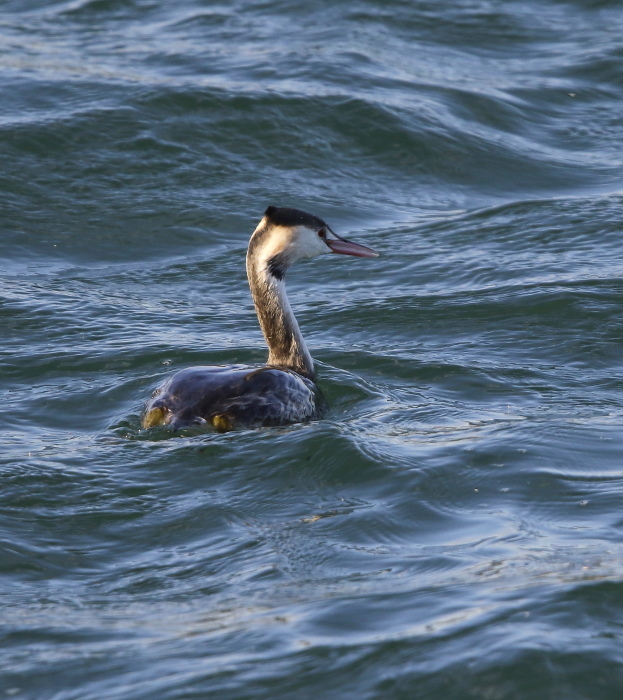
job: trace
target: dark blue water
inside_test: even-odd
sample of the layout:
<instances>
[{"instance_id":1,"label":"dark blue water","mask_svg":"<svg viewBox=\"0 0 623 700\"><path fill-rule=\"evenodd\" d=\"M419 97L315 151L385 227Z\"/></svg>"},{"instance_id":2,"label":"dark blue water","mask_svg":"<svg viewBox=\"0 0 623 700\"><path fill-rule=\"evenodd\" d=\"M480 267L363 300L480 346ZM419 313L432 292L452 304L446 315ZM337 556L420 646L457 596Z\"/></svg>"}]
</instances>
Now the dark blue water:
<instances>
[{"instance_id":1,"label":"dark blue water","mask_svg":"<svg viewBox=\"0 0 623 700\"><path fill-rule=\"evenodd\" d=\"M623 11L617 1L504 1L296 3L238 0L230 3L15 0L0 4L0 395L3 412L0 459L0 697L60 700L184 700L209 698L385 698L438 700L620 700L623 684L623 321L622 175ZM335 231L379 250L379 259L330 258L301 263L287 278L290 296L331 409L322 420L286 428L182 434L140 428L140 410L155 386L174 371L193 364L262 363L267 356L246 285L244 255L250 235L267 205L297 206L326 219Z\"/></svg>"}]
</instances>

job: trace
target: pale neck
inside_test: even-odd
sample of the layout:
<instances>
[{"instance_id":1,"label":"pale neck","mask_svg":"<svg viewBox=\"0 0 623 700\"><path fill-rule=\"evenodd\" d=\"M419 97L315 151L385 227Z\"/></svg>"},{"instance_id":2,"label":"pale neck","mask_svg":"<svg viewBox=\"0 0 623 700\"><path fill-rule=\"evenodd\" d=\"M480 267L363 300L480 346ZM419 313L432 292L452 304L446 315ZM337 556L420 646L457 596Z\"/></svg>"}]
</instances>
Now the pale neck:
<instances>
[{"instance_id":1,"label":"pale neck","mask_svg":"<svg viewBox=\"0 0 623 700\"><path fill-rule=\"evenodd\" d=\"M252 296L261 329L269 349L268 365L283 367L293 370L309 378L313 378L314 372L313 362L289 303L283 279L279 279L267 270L266 261L253 255L250 251L247 255L247 273Z\"/></svg>"}]
</instances>

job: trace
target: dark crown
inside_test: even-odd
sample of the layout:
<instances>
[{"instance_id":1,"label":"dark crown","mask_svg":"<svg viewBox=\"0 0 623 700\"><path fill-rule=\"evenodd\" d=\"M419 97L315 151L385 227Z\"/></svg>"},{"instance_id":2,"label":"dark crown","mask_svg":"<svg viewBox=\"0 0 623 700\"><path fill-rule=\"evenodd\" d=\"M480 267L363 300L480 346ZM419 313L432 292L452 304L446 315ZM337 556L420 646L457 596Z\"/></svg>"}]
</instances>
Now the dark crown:
<instances>
[{"instance_id":1,"label":"dark crown","mask_svg":"<svg viewBox=\"0 0 623 700\"><path fill-rule=\"evenodd\" d=\"M269 206L265 211L265 215L269 221L276 225L287 226L298 226L302 225L314 230L318 230L328 225L320 218L295 208Z\"/></svg>"}]
</instances>

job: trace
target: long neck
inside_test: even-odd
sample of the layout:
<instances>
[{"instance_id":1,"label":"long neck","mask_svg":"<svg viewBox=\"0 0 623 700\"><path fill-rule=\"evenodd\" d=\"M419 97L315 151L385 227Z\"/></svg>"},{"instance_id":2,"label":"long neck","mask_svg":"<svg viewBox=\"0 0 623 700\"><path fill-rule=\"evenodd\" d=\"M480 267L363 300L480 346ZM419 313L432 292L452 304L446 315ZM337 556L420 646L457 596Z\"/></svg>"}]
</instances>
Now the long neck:
<instances>
[{"instance_id":1,"label":"long neck","mask_svg":"<svg viewBox=\"0 0 623 700\"><path fill-rule=\"evenodd\" d=\"M282 271L270 272L270 265L265 258L255 256L250 247L247 257L247 273L252 296L261 329L266 340L269 350L268 364L289 368L309 378L313 378L314 372L313 362L287 298Z\"/></svg>"}]
</instances>

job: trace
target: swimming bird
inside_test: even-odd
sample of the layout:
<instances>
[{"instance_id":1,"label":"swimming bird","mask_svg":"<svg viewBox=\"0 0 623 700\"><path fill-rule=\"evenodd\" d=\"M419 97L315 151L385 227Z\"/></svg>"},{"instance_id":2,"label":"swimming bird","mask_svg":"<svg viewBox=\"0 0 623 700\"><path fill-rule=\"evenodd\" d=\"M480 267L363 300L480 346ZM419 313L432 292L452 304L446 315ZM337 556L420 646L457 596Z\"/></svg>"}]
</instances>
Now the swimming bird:
<instances>
[{"instance_id":1,"label":"swimming bird","mask_svg":"<svg viewBox=\"0 0 623 700\"><path fill-rule=\"evenodd\" d=\"M321 218L293 208L269 206L250 239L246 259L247 276L259 323L269 349L267 364L258 368L239 365L223 366L196 366L179 371L158 388L147 403L142 418L142 428L164 425L180 428L195 425L210 425L221 432L237 428L285 425L311 419L318 415L319 392L314 381L314 364L289 303L285 288L285 276L289 267L298 260L333 253L362 257L376 257L378 253L367 247L341 238Z\"/></svg>"}]
</instances>

